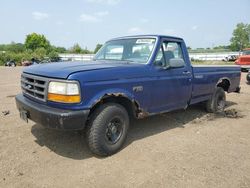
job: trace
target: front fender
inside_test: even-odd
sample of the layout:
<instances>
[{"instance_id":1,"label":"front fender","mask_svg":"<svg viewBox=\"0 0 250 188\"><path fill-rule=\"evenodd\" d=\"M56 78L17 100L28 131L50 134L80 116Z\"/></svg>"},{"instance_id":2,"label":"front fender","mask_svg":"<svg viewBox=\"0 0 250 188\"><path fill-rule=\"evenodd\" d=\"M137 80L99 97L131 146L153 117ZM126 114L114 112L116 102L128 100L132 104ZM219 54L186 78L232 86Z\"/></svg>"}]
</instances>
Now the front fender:
<instances>
[{"instance_id":1,"label":"front fender","mask_svg":"<svg viewBox=\"0 0 250 188\"><path fill-rule=\"evenodd\" d=\"M108 96L124 97L130 100L131 101L135 101L135 98L133 94L126 90L119 88L115 88L111 89L107 89L99 92L91 98L87 104L88 108L92 108L94 106L104 98Z\"/></svg>"}]
</instances>

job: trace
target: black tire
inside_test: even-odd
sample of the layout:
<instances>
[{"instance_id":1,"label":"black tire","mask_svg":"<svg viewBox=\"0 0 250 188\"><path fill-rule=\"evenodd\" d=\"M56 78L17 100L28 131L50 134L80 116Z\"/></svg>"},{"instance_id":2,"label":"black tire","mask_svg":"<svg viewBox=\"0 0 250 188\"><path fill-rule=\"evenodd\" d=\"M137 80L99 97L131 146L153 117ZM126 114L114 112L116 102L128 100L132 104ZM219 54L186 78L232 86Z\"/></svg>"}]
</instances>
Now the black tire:
<instances>
[{"instance_id":1,"label":"black tire","mask_svg":"<svg viewBox=\"0 0 250 188\"><path fill-rule=\"evenodd\" d=\"M214 92L212 96L206 103L206 110L211 113L221 112L224 111L226 99L225 91L221 87L217 87Z\"/></svg>"},{"instance_id":2,"label":"black tire","mask_svg":"<svg viewBox=\"0 0 250 188\"><path fill-rule=\"evenodd\" d=\"M248 84L250 84L250 72L249 72L246 77L247 83Z\"/></svg>"},{"instance_id":3,"label":"black tire","mask_svg":"<svg viewBox=\"0 0 250 188\"><path fill-rule=\"evenodd\" d=\"M129 118L128 113L124 107L118 104L108 103L101 106L97 109L95 111L91 117L86 132L86 137L88 145L91 151L95 154L101 156L108 156L113 154L119 151L122 147L126 139L127 134L129 126Z\"/></svg>"}]
</instances>

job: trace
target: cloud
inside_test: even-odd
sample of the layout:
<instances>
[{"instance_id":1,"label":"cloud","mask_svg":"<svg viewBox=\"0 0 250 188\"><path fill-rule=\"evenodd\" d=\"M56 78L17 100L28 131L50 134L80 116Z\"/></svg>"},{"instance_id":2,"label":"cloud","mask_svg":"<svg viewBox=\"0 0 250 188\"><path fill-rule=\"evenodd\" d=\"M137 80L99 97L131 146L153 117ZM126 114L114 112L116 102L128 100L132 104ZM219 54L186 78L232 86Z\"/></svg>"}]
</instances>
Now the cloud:
<instances>
[{"instance_id":1,"label":"cloud","mask_svg":"<svg viewBox=\"0 0 250 188\"><path fill-rule=\"evenodd\" d=\"M198 28L197 24L196 26L195 24L194 27L193 25L191 29L193 30L197 30Z\"/></svg>"},{"instance_id":2,"label":"cloud","mask_svg":"<svg viewBox=\"0 0 250 188\"><path fill-rule=\"evenodd\" d=\"M32 12L32 15L35 20L41 20L48 19L49 18L49 14L41 12L40 12L34 11L36 12Z\"/></svg>"},{"instance_id":3,"label":"cloud","mask_svg":"<svg viewBox=\"0 0 250 188\"><path fill-rule=\"evenodd\" d=\"M95 15L100 17L108 15L110 13L107 11L102 11L100 12L96 12Z\"/></svg>"},{"instance_id":4,"label":"cloud","mask_svg":"<svg viewBox=\"0 0 250 188\"><path fill-rule=\"evenodd\" d=\"M115 5L119 3L120 3L121 0L86 0L87 2L92 3L106 4L109 5Z\"/></svg>"},{"instance_id":5,"label":"cloud","mask_svg":"<svg viewBox=\"0 0 250 188\"><path fill-rule=\"evenodd\" d=\"M80 21L82 22L86 22L93 23L101 21L97 16L95 16L88 14L81 14L80 17Z\"/></svg>"},{"instance_id":6,"label":"cloud","mask_svg":"<svg viewBox=\"0 0 250 188\"><path fill-rule=\"evenodd\" d=\"M93 23L102 21L101 17L107 16L109 13L108 11L99 11L101 12L97 12L92 15L93 14L86 14L84 13L80 15L80 21L85 22Z\"/></svg>"},{"instance_id":7,"label":"cloud","mask_svg":"<svg viewBox=\"0 0 250 188\"><path fill-rule=\"evenodd\" d=\"M138 27L131 27L130 29L129 27L128 33L138 33L142 32L142 29Z\"/></svg>"}]
</instances>

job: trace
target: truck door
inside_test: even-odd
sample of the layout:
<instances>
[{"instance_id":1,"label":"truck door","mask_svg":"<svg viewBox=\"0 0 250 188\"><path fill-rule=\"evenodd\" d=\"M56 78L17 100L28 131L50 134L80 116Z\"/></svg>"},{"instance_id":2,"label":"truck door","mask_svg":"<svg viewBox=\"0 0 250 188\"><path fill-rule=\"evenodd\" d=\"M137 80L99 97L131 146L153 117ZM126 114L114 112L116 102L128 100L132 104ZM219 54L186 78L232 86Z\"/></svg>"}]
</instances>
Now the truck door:
<instances>
[{"instance_id":1,"label":"truck door","mask_svg":"<svg viewBox=\"0 0 250 188\"><path fill-rule=\"evenodd\" d=\"M192 71L191 67L189 63L188 57L185 57L186 52L182 49L186 48L184 43L180 41L180 42L168 40L166 39L161 41L161 46L153 63L153 86L151 94L151 106L150 111L155 113L159 112L172 110L176 109L185 108L187 104L191 97L192 87ZM186 64L182 67L174 68L169 67L169 63L171 59L182 59Z\"/></svg>"}]
</instances>

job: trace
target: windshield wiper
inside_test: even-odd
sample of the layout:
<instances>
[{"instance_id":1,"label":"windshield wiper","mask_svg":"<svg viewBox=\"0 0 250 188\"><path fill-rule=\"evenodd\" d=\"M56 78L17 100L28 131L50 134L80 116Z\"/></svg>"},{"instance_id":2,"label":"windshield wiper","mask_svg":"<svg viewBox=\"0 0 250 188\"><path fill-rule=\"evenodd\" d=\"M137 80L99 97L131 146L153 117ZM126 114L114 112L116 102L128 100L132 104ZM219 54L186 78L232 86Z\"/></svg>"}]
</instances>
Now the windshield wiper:
<instances>
[{"instance_id":1,"label":"windshield wiper","mask_svg":"<svg viewBox=\"0 0 250 188\"><path fill-rule=\"evenodd\" d=\"M115 61L119 62L120 61L129 63L134 62L136 61L131 60L127 60L113 59L92 59L95 61L99 60L102 61Z\"/></svg>"}]
</instances>

